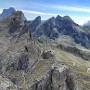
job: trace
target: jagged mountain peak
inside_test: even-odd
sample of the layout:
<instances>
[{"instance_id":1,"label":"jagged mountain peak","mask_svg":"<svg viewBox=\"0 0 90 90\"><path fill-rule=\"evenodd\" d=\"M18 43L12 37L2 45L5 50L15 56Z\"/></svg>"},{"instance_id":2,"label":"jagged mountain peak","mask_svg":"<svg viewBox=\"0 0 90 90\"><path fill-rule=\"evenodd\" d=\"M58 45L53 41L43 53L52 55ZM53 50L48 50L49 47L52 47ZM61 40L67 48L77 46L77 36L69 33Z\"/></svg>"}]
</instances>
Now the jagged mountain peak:
<instances>
[{"instance_id":1,"label":"jagged mountain peak","mask_svg":"<svg viewBox=\"0 0 90 90\"><path fill-rule=\"evenodd\" d=\"M12 7L11 7L7 9L3 9L3 12L2 13L10 11L17 11Z\"/></svg>"},{"instance_id":2,"label":"jagged mountain peak","mask_svg":"<svg viewBox=\"0 0 90 90\"><path fill-rule=\"evenodd\" d=\"M74 22L73 21L69 16L63 16L63 17L59 15L57 15L56 20L63 20L61 21L66 20Z\"/></svg>"},{"instance_id":3,"label":"jagged mountain peak","mask_svg":"<svg viewBox=\"0 0 90 90\"><path fill-rule=\"evenodd\" d=\"M52 17L47 20L47 21L51 21L55 20L55 17Z\"/></svg>"},{"instance_id":4,"label":"jagged mountain peak","mask_svg":"<svg viewBox=\"0 0 90 90\"><path fill-rule=\"evenodd\" d=\"M73 24L74 23L75 24L73 20L68 16L63 16L63 17L59 15L57 15L57 17L55 19L56 23L60 23L59 24L63 22L63 23L68 24Z\"/></svg>"},{"instance_id":5,"label":"jagged mountain peak","mask_svg":"<svg viewBox=\"0 0 90 90\"><path fill-rule=\"evenodd\" d=\"M11 7L7 9L3 9L3 11L0 15L0 20L4 19L12 15L17 12L13 7ZM23 20L26 20L26 18L21 10L21 12L18 11L18 14L21 13Z\"/></svg>"},{"instance_id":6,"label":"jagged mountain peak","mask_svg":"<svg viewBox=\"0 0 90 90\"><path fill-rule=\"evenodd\" d=\"M21 20L27 20L22 11L16 11L15 14L14 12L12 16L19 16L23 19Z\"/></svg>"},{"instance_id":7,"label":"jagged mountain peak","mask_svg":"<svg viewBox=\"0 0 90 90\"><path fill-rule=\"evenodd\" d=\"M63 19L67 19L72 20L69 16L64 16Z\"/></svg>"},{"instance_id":8,"label":"jagged mountain peak","mask_svg":"<svg viewBox=\"0 0 90 90\"><path fill-rule=\"evenodd\" d=\"M4 26L5 27L8 29L3 29L7 31L8 31L8 32L10 35L15 33L16 31L20 32L25 25L26 23L26 17L25 19L24 15L22 11L15 11L13 14L7 17L0 21L0 24L1 22Z\"/></svg>"},{"instance_id":9,"label":"jagged mountain peak","mask_svg":"<svg viewBox=\"0 0 90 90\"><path fill-rule=\"evenodd\" d=\"M62 18L64 23L69 24L74 24L72 23L76 24L75 23L69 16L65 16L63 17Z\"/></svg>"},{"instance_id":10,"label":"jagged mountain peak","mask_svg":"<svg viewBox=\"0 0 90 90\"><path fill-rule=\"evenodd\" d=\"M35 24L39 25L41 22L41 16L39 16L35 18L32 22L34 24Z\"/></svg>"},{"instance_id":11,"label":"jagged mountain peak","mask_svg":"<svg viewBox=\"0 0 90 90\"><path fill-rule=\"evenodd\" d=\"M52 23L52 25L55 21L55 17L52 17L50 18L44 22L44 24L47 23Z\"/></svg>"},{"instance_id":12,"label":"jagged mountain peak","mask_svg":"<svg viewBox=\"0 0 90 90\"><path fill-rule=\"evenodd\" d=\"M8 8L10 9L3 9L3 11L0 15L0 20L1 20L11 15L12 15L12 12L13 14L16 10L12 7Z\"/></svg>"},{"instance_id":13,"label":"jagged mountain peak","mask_svg":"<svg viewBox=\"0 0 90 90\"><path fill-rule=\"evenodd\" d=\"M41 20L41 16L38 16L34 19L37 20Z\"/></svg>"},{"instance_id":14,"label":"jagged mountain peak","mask_svg":"<svg viewBox=\"0 0 90 90\"><path fill-rule=\"evenodd\" d=\"M7 24L9 24L12 20L14 22L18 20L19 21L20 20L21 21L25 21L26 19L22 11L16 11L12 13L13 14L7 17L0 21Z\"/></svg>"},{"instance_id":15,"label":"jagged mountain peak","mask_svg":"<svg viewBox=\"0 0 90 90\"><path fill-rule=\"evenodd\" d=\"M59 15L57 15L56 20L60 20L62 17Z\"/></svg>"},{"instance_id":16,"label":"jagged mountain peak","mask_svg":"<svg viewBox=\"0 0 90 90\"><path fill-rule=\"evenodd\" d=\"M37 16L39 17L36 17L33 21L29 22L29 26L31 31L34 32L36 28L41 22L41 16Z\"/></svg>"}]
</instances>

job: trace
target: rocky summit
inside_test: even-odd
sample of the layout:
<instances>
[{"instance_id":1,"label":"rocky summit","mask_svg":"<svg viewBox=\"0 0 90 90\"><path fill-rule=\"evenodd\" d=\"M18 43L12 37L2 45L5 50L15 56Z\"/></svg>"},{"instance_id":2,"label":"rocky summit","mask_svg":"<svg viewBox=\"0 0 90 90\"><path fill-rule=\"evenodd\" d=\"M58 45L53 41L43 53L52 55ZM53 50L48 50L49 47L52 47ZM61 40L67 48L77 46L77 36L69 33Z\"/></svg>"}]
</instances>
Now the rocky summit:
<instances>
[{"instance_id":1,"label":"rocky summit","mask_svg":"<svg viewBox=\"0 0 90 90\"><path fill-rule=\"evenodd\" d=\"M1 20L7 17L8 16L12 15L16 10L12 7L8 8L10 9L4 9L2 13L0 15L0 20Z\"/></svg>"},{"instance_id":2,"label":"rocky summit","mask_svg":"<svg viewBox=\"0 0 90 90\"><path fill-rule=\"evenodd\" d=\"M43 21L42 21L40 16L39 16L35 18L37 19L28 21L25 17L22 11L15 11L10 15L0 20L0 90L90 90L90 69L89 71L90 65L90 51L89 47L90 43L90 34L82 27L77 24L68 16L60 17L62 16L53 17L47 20Z\"/></svg>"}]
</instances>

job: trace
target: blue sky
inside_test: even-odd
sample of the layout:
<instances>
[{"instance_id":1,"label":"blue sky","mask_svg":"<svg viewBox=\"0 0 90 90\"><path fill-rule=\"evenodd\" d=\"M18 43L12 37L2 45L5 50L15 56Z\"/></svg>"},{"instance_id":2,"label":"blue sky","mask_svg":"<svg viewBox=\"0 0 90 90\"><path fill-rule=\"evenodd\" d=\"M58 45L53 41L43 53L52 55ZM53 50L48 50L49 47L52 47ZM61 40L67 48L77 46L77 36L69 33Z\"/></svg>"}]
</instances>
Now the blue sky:
<instances>
[{"instance_id":1,"label":"blue sky","mask_svg":"<svg viewBox=\"0 0 90 90\"><path fill-rule=\"evenodd\" d=\"M90 20L90 0L0 0L0 13L1 13L3 8L6 8L13 7L17 10L22 10L27 18L27 19L31 20L38 16L41 16L43 20L44 19L47 19L53 16L57 16L58 15L63 16L67 15L71 17L75 22L81 25L88 20Z\"/></svg>"}]
</instances>

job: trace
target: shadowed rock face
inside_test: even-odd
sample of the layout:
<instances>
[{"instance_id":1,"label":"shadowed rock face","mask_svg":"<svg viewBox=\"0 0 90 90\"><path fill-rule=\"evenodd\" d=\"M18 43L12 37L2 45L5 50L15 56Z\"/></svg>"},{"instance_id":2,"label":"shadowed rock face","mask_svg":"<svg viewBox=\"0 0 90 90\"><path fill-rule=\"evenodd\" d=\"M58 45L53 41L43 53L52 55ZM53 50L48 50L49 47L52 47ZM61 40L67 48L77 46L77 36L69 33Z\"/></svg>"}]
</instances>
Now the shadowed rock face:
<instances>
[{"instance_id":1,"label":"shadowed rock face","mask_svg":"<svg viewBox=\"0 0 90 90\"><path fill-rule=\"evenodd\" d=\"M28 67L29 63L29 59L27 55L23 54L18 58L17 57L18 60L17 61L12 63L6 67L6 71L10 71L13 72L14 70L18 71L16 70L26 70Z\"/></svg>"},{"instance_id":2,"label":"shadowed rock face","mask_svg":"<svg viewBox=\"0 0 90 90\"><path fill-rule=\"evenodd\" d=\"M69 74L71 75L67 75L66 81L65 81L68 89L71 90L75 90L75 85L74 78L73 74Z\"/></svg>"},{"instance_id":3,"label":"shadowed rock face","mask_svg":"<svg viewBox=\"0 0 90 90\"><path fill-rule=\"evenodd\" d=\"M31 21L29 24L30 29L33 33L35 31L37 26L41 23L41 17L39 16L34 19L36 20Z\"/></svg>"},{"instance_id":4,"label":"shadowed rock face","mask_svg":"<svg viewBox=\"0 0 90 90\"><path fill-rule=\"evenodd\" d=\"M26 70L28 67L29 63L29 59L27 55L22 54L20 58L19 56L18 67L17 69L20 70Z\"/></svg>"}]
</instances>

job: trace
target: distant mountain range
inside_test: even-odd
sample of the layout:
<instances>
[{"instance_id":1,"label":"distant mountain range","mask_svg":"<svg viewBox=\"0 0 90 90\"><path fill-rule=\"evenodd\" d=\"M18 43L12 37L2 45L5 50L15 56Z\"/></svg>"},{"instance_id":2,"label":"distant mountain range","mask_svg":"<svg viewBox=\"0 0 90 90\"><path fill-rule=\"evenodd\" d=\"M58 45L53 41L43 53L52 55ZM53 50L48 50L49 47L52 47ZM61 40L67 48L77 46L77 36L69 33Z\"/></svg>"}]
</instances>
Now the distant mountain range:
<instances>
[{"instance_id":1,"label":"distant mountain range","mask_svg":"<svg viewBox=\"0 0 90 90\"><path fill-rule=\"evenodd\" d=\"M67 35L71 37L73 40L74 38L75 43L79 44L86 47L90 46L90 35L85 31L87 30L85 30L80 26L73 21L69 16L66 16L62 17L58 15L55 19L55 17L53 17L43 22L41 22L41 18L40 16L38 17L34 20L30 22L29 27L30 25L30 30L32 31L34 36L38 37L42 37L41 36L47 37L54 40L60 39L63 35Z\"/></svg>"}]
</instances>

